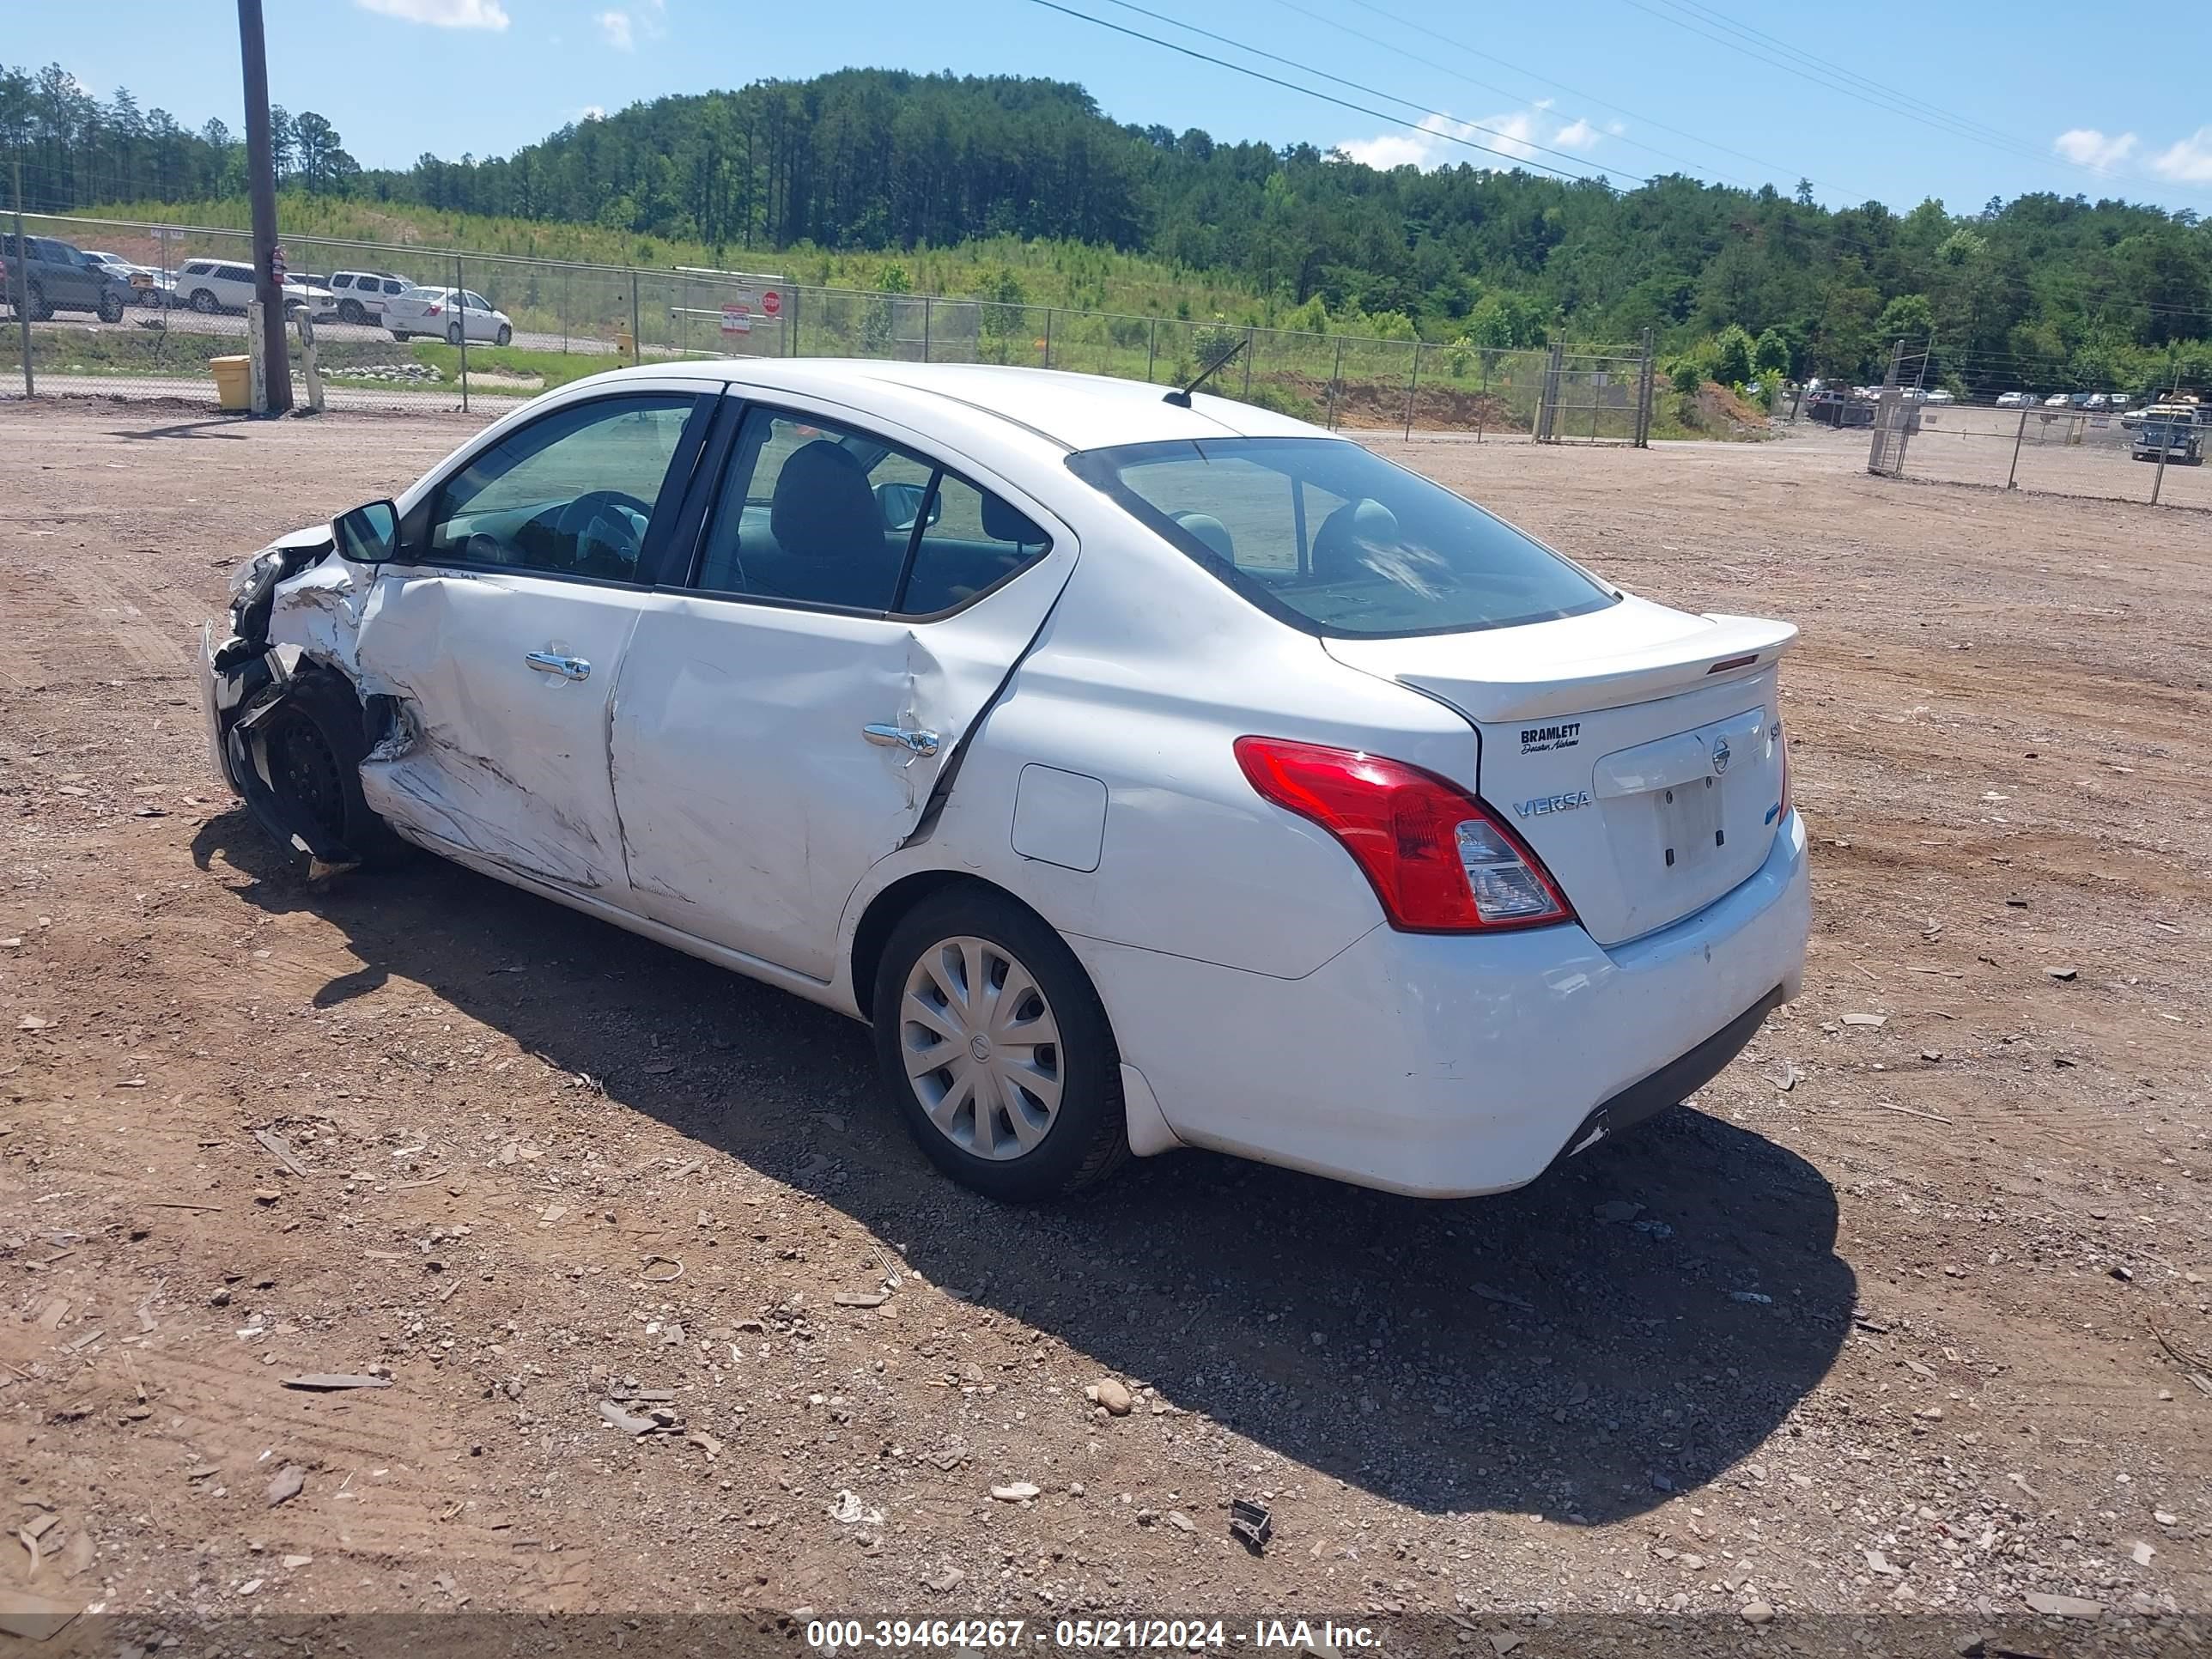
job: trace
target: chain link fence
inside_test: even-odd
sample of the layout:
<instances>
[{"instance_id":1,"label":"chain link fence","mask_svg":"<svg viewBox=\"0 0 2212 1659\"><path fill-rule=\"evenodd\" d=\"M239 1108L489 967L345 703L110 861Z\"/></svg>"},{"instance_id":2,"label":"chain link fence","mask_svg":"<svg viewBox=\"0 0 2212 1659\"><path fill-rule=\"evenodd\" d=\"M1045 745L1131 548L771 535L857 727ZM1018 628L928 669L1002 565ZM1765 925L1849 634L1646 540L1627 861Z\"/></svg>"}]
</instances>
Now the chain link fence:
<instances>
[{"instance_id":1,"label":"chain link fence","mask_svg":"<svg viewBox=\"0 0 2212 1659\"><path fill-rule=\"evenodd\" d=\"M543 391L623 363L756 356L828 356L1033 366L1181 386L1218 362L1210 389L1340 430L1395 430L1404 436L1644 443L1650 434L1651 384L1650 346L1517 350L1345 336L957 297L868 292L793 283L780 274L619 267L291 236L284 240L295 401L307 401L306 333L309 333L325 408L461 410L490 417ZM27 374L18 327L0 331L0 392L215 399L219 362L246 355L252 260L249 236L239 231L25 215L30 246L94 252L131 268L131 301L121 317L100 313L96 289L34 296Z\"/></svg>"},{"instance_id":2,"label":"chain link fence","mask_svg":"<svg viewBox=\"0 0 2212 1659\"><path fill-rule=\"evenodd\" d=\"M1927 402L1895 388L1879 401L1869 444L1869 471L1880 476L2212 510L2212 422L2195 405L2146 404L2123 410L2059 406Z\"/></svg>"}]
</instances>

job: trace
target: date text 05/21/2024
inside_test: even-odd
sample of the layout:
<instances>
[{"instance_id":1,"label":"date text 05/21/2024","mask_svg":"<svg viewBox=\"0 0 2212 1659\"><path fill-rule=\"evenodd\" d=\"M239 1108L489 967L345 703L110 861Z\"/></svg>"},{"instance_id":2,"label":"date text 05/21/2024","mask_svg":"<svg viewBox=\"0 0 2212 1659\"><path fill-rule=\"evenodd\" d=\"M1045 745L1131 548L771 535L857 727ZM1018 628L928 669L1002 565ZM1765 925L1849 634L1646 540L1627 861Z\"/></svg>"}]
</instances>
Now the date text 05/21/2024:
<instances>
[{"instance_id":1,"label":"date text 05/21/2024","mask_svg":"<svg viewBox=\"0 0 2212 1659\"><path fill-rule=\"evenodd\" d=\"M1233 1641L1266 1650L1347 1653L1380 1649L1380 1633L1367 1626L1293 1618L1261 1618L1246 1624L1218 1619L1060 1619L1050 1625L1018 1619L811 1620L805 1626L805 1644L817 1651L926 1651L933 1650L1083 1651L1182 1651L1220 1647Z\"/></svg>"}]
</instances>

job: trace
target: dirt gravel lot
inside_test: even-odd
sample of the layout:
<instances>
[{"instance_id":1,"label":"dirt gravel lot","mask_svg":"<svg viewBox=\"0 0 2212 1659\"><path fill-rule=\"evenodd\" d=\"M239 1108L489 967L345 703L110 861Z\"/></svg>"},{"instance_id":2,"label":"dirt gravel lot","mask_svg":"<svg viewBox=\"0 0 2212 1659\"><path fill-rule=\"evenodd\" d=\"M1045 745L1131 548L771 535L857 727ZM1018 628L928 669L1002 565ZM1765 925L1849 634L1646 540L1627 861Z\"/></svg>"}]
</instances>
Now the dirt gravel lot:
<instances>
[{"instance_id":1,"label":"dirt gravel lot","mask_svg":"<svg viewBox=\"0 0 2212 1659\"><path fill-rule=\"evenodd\" d=\"M1395 451L1643 592L1683 605L1784 615L1805 630L1785 677L1797 795L1818 854L1808 988L1695 1103L1510 1197L1423 1205L1189 1152L1143 1164L1087 1203L1004 1210L936 1179L877 1098L860 1026L441 863L313 886L290 874L209 771L188 650L233 562L282 530L404 484L471 429L459 422L339 416L252 426L174 409L0 404L0 1468L7 1470L0 1607L31 1595L123 1619L135 1641L332 1609L745 1611L761 1641L798 1644L787 1614L1222 1617L1232 1651L1258 1615L1397 1620L1396 1651L1951 1650L1975 1631L2006 1631L2011 1651L2201 1651L2212 1630L2212 980L2211 700L2212 519L1864 477L1863 437L1592 453L1443 442ZM1227 1533L1232 1498L1269 1505L1274 1538L1255 1555ZM282 1386L303 1373L377 1373L388 1388L317 1394ZM602 1414L611 1396L671 1426L635 1436ZM1134 1399L1116 1416L1085 1395L1110 1380Z\"/></svg>"}]
</instances>

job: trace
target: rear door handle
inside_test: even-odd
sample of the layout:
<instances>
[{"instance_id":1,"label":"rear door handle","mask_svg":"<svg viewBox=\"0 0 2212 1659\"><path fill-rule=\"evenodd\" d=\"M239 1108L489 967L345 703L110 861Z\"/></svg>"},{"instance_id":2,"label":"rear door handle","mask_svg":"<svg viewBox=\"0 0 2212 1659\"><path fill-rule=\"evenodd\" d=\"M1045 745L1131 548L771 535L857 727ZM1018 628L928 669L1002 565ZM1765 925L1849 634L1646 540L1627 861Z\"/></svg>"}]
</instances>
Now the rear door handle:
<instances>
[{"instance_id":1,"label":"rear door handle","mask_svg":"<svg viewBox=\"0 0 2212 1659\"><path fill-rule=\"evenodd\" d=\"M532 652L526 654L526 660L530 667L542 672L556 675L569 682L580 682L588 678L592 665L584 659L544 652Z\"/></svg>"},{"instance_id":2,"label":"rear door handle","mask_svg":"<svg viewBox=\"0 0 2212 1659\"><path fill-rule=\"evenodd\" d=\"M938 732L926 730L913 730L886 723L872 723L863 726L862 732L869 742L881 745L901 747L916 757L935 756L941 745Z\"/></svg>"}]
</instances>

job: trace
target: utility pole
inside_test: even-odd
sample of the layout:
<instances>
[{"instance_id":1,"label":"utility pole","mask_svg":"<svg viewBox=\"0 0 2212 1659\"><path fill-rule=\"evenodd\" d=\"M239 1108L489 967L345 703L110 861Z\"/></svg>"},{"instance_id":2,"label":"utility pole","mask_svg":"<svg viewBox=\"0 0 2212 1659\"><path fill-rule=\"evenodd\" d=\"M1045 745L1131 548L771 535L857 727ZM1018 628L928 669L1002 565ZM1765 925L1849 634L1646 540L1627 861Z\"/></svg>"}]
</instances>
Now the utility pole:
<instances>
[{"instance_id":1,"label":"utility pole","mask_svg":"<svg viewBox=\"0 0 2212 1659\"><path fill-rule=\"evenodd\" d=\"M261 0L238 0L247 143L252 232L256 298L259 301L268 414L282 414L293 405L283 293L274 267L277 234L272 141Z\"/></svg>"}]
</instances>

